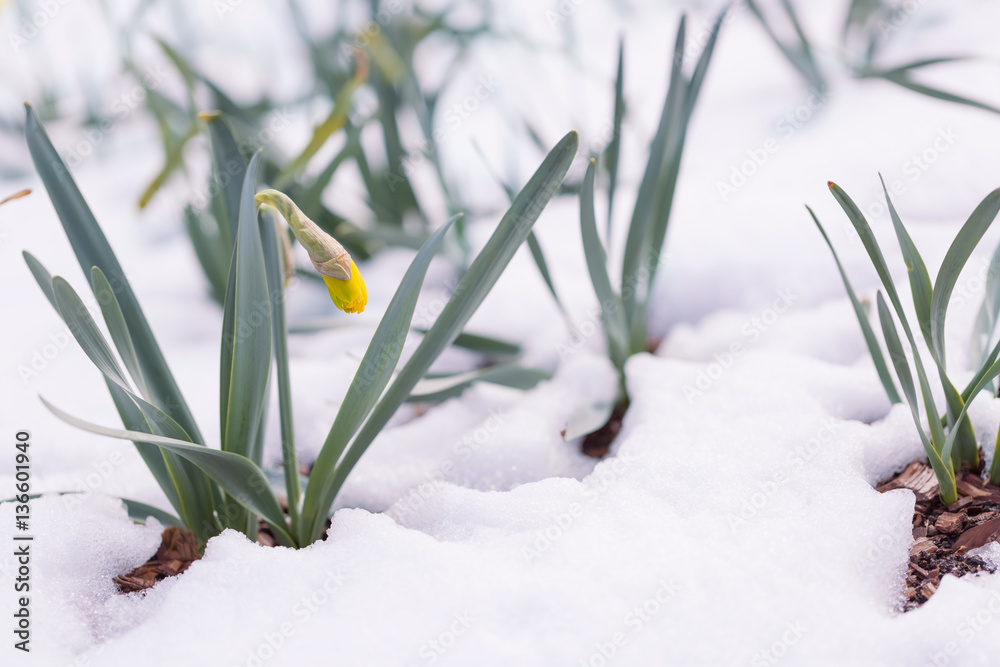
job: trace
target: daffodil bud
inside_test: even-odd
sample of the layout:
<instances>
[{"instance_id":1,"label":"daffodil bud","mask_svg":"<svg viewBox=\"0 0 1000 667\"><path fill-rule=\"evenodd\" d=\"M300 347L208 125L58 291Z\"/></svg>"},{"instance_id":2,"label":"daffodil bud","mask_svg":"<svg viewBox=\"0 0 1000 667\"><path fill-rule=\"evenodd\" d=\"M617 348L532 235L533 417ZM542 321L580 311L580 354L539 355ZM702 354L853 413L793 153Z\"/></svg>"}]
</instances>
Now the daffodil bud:
<instances>
[{"instance_id":1,"label":"daffodil bud","mask_svg":"<svg viewBox=\"0 0 1000 667\"><path fill-rule=\"evenodd\" d=\"M297 239L304 247L318 272L322 275L342 280L349 280L351 276L351 258L343 246L302 213L295 203L284 194L272 189L267 189L256 194L255 199L258 205L269 205L276 209L286 221Z\"/></svg>"},{"instance_id":2,"label":"daffodil bud","mask_svg":"<svg viewBox=\"0 0 1000 667\"><path fill-rule=\"evenodd\" d=\"M322 276L335 306L348 313L359 313L363 311L367 301L366 287L358 269L349 254L339 242L324 231L304 214L291 199L284 194L272 189L267 189L256 194L255 199L258 206L270 206L277 210L286 221L296 238L306 250L315 268Z\"/></svg>"}]
</instances>

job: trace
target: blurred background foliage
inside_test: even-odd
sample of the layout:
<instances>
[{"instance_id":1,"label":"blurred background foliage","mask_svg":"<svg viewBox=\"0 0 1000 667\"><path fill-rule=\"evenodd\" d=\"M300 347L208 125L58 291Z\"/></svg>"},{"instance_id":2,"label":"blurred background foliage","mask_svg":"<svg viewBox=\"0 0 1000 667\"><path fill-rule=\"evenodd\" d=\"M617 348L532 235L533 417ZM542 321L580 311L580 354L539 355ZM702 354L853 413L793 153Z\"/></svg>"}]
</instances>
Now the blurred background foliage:
<instances>
[{"instance_id":1,"label":"blurred background foliage","mask_svg":"<svg viewBox=\"0 0 1000 667\"><path fill-rule=\"evenodd\" d=\"M34 75L33 105L41 120L78 119L84 139L62 156L71 167L133 112L152 120L159 138L160 157L136 203L140 209L183 192L188 199L176 223L186 231L205 277L208 295L222 304L233 247L232 222L237 202L227 200L228 183L242 180L244 165L253 151L262 148L260 183L285 191L312 220L343 243L360 262L390 247L418 249L442 222L457 213L464 213L444 247L456 275L467 267L472 253L468 226L487 222L494 209L456 184L465 171L475 171L509 198L524 185L518 155L544 154L551 146L540 126L546 120L501 107L510 134L501 140L509 157L495 165L473 138L475 161L445 161L439 149L463 109L442 104L452 86L467 94L471 84L461 71L473 50L484 40L502 41L530 51L554 48L496 18L499 5L489 0L428 4L406 0L347 0L321 5L298 0L275 2L273 23L220 38L278 55L297 48L301 67L287 73L276 69L288 59L275 57L266 85L248 84L239 49L229 42L213 44L219 26L199 24L207 17L237 24L241 0L212 0L192 16L186 3L140 0L125 4L100 0L101 15L115 43L100 46L114 56L130 87L124 96L103 89L89 62L58 63L58 54L33 54L33 62L48 62L50 76ZM807 6L803 0L737 0L729 5L729 16L759 23L762 48L777 47L808 88L823 94L837 75L879 80L946 101L996 112L963 91L944 90L920 80L926 70L960 64L962 54L934 54L903 65L882 63L886 45L911 26L908 3L879 0L844 0L839 43L819 43L799 18ZM594 110L615 128L602 142L585 144L599 162L599 187L608 193L605 243L612 238L612 204L620 169L621 128L629 125L628 90L622 89L622 50L605 54L618 68L611 108ZM573 12L566 3L551 2L537 8L563 54L580 66L588 42L574 31ZM46 20L33 0L0 0L1 17L16 29L7 36L15 52L27 46ZM478 355L475 371L518 360L519 347L511 343L470 335L459 340ZM22 141L21 99L0 103L0 147ZM532 233L527 242L540 276L571 331L575 328L552 279L542 244ZM28 166L6 156L20 152L0 150L0 177L15 178L29 174ZM293 334L344 322L339 316L326 322L290 322ZM68 80L82 92L83 107L67 108L64 98ZM572 171L560 194L577 196L583 173ZM306 280L320 280L312 268L300 263L296 273ZM345 198L341 177L356 185ZM628 159L643 165L647 156L631 154ZM613 2L625 14L634 3ZM490 88L488 79L472 83Z\"/></svg>"}]
</instances>

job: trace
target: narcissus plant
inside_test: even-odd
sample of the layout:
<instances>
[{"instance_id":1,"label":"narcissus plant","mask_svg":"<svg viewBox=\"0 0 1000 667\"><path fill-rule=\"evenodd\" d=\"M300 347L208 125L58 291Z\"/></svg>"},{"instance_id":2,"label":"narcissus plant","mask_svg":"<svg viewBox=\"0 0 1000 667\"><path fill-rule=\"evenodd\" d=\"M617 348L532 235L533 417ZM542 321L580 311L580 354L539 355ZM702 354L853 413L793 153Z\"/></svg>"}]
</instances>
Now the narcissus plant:
<instances>
[{"instance_id":1,"label":"narcissus plant","mask_svg":"<svg viewBox=\"0 0 1000 667\"><path fill-rule=\"evenodd\" d=\"M888 305L881 289L876 298L878 317L891 364L902 392L898 391L868 317L825 230L811 209L806 208L831 251L864 336L877 372L891 402L898 403L904 398L938 481L941 501L949 506L957 501L956 473L965 465L976 471L981 467L978 441L966 413L973 400L1000 374L1000 342L987 354L964 389L959 391L946 367L945 328L947 310L959 277L976 247L1000 212L1000 190L991 191L970 215L946 253L933 284L922 256L898 215L883 183L886 204L905 263L919 331L930 360L926 363L893 277L871 227L859 208L843 189L830 181L830 191L846 214L863 245L882 284ZM991 483L1000 483L1000 438L999 434L990 474ZM930 383L936 369L946 408L942 416ZM901 340L893 313L904 333ZM926 419L927 428L925 432L922 417ZM916 383L911 368L916 371Z\"/></svg>"},{"instance_id":2,"label":"narcissus plant","mask_svg":"<svg viewBox=\"0 0 1000 667\"><path fill-rule=\"evenodd\" d=\"M452 296L404 364L398 363L428 266L458 215L437 228L417 251L375 331L304 485L300 478L296 447L283 288L290 266L276 212L284 218L324 278L336 305L348 312L361 312L367 301L365 285L351 257L338 242L307 219L288 197L271 189L256 194L259 151L248 163L238 162L243 178L229 180L224 194L233 204L233 252L224 269L227 276L221 334L219 448L209 447L171 373L137 299L107 239L33 111L28 106L25 133L32 158L82 268L87 272L111 341L108 340L69 281L49 273L37 258L25 252L25 261L42 290L88 356L102 372L125 428L112 428L89 423L45 402L55 416L85 431L133 441L176 513L123 499L131 516L140 521L152 516L167 526L181 526L195 533L201 543L230 527L256 540L262 519L279 545L301 548L322 538L334 501L353 467L446 348L453 344L525 239L550 198L558 191L579 147L576 132L568 133L550 152L498 224L492 236L466 270ZM262 467L270 381L276 377L286 502L282 505Z\"/></svg>"}]
</instances>

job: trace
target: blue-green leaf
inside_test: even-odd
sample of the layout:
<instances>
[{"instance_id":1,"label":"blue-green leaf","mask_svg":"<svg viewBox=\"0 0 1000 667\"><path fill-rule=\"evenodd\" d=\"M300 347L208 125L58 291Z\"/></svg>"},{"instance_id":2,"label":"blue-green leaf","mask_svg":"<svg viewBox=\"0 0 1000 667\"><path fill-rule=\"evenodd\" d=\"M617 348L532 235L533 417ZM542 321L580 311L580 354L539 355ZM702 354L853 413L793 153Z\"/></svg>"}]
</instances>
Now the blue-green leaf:
<instances>
[{"instance_id":1,"label":"blue-green leaf","mask_svg":"<svg viewBox=\"0 0 1000 667\"><path fill-rule=\"evenodd\" d=\"M323 486L331 481L334 471L348 444L377 402L391 379L399 359L412 319L417 300L426 272L446 233L460 216L454 216L430 237L413 260L384 314L353 379L315 464L303 503L300 537L304 544L318 537L333 497L323 493Z\"/></svg>"},{"instance_id":2,"label":"blue-green leaf","mask_svg":"<svg viewBox=\"0 0 1000 667\"><path fill-rule=\"evenodd\" d=\"M75 417L61 410L42 398L42 402L58 418L73 426L89 432L110 437L143 442L168 450L192 462L220 485L240 504L265 519L278 536L291 545L295 543L288 531L283 512L270 488L265 475L255 463L238 454L210 449L173 438L145 433L99 426Z\"/></svg>"},{"instance_id":3,"label":"blue-green leaf","mask_svg":"<svg viewBox=\"0 0 1000 667\"><path fill-rule=\"evenodd\" d=\"M307 541L318 540L329 508L347 476L367 448L444 349L452 343L489 292L527 236L548 201L557 193L577 151L579 140L576 132L570 132L551 151L500 221L496 230L464 275L451 298L412 356L376 405L336 467L332 479L325 476L312 480L307 490L303 518L307 510L312 513L311 530Z\"/></svg>"},{"instance_id":4,"label":"blue-green leaf","mask_svg":"<svg viewBox=\"0 0 1000 667\"><path fill-rule=\"evenodd\" d=\"M868 319L868 315L857 297L830 239L812 209L807 206L808 211L832 253L839 273L860 326L867 346L878 375L889 399L893 403L900 403L901 399L893 381L881 349Z\"/></svg>"},{"instance_id":5,"label":"blue-green leaf","mask_svg":"<svg viewBox=\"0 0 1000 667\"><path fill-rule=\"evenodd\" d=\"M244 179L235 252L224 310L224 324L221 359L221 439L223 451L241 454L259 465L262 453L256 450L257 434L265 407L266 393L271 364L272 333L269 290L254 196L256 192L255 175L260 152L251 161Z\"/></svg>"},{"instance_id":6,"label":"blue-green leaf","mask_svg":"<svg viewBox=\"0 0 1000 667\"><path fill-rule=\"evenodd\" d=\"M94 216L30 106L26 105L25 135L32 158L84 273L89 273L93 266L98 266L106 276L119 301L123 315L133 338L137 355L143 366L143 376L156 403L165 406L173 418L197 440L201 440L199 430L178 388L139 304L117 259Z\"/></svg>"}]
</instances>

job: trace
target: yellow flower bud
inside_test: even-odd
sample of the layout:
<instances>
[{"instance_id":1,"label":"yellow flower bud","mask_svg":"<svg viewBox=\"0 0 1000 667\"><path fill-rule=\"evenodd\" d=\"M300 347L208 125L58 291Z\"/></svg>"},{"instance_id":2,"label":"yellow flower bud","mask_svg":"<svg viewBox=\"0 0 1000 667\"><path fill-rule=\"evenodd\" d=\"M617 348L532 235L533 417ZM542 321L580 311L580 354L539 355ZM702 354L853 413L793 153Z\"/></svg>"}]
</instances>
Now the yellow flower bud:
<instances>
[{"instance_id":1,"label":"yellow flower bud","mask_svg":"<svg viewBox=\"0 0 1000 667\"><path fill-rule=\"evenodd\" d=\"M362 313L367 303L367 295L366 286L354 262L350 259L351 278L345 281L323 275L323 279L334 304L343 311L349 313Z\"/></svg>"},{"instance_id":2,"label":"yellow flower bud","mask_svg":"<svg viewBox=\"0 0 1000 667\"><path fill-rule=\"evenodd\" d=\"M256 194L255 199L258 206L270 206L277 210L286 221L296 238L306 250L315 268L322 275L334 304L340 309L349 313L359 313L363 311L367 302L367 291L359 270L343 246L302 213L295 203L284 194L272 189L267 189Z\"/></svg>"}]
</instances>

